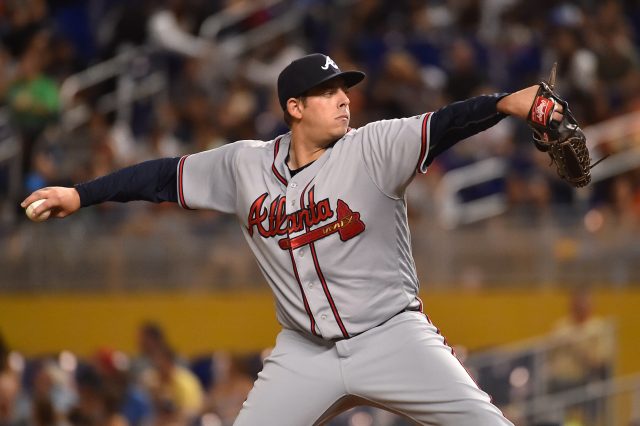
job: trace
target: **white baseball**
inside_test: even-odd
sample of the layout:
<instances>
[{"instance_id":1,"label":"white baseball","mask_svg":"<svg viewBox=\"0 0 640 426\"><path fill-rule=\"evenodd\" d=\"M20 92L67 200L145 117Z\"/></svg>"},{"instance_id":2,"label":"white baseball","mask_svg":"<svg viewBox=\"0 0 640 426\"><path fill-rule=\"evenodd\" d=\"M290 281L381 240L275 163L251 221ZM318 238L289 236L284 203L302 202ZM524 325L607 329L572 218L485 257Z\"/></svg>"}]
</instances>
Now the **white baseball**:
<instances>
[{"instance_id":1,"label":"white baseball","mask_svg":"<svg viewBox=\"0 0 640 426\"><path fill-rule=\"evenodd\" d=\"M51 210L46 210L38 215L39 216L34 216L34 209L38 206L45 201L45 199L41 199L35 201L29 205L26 209L25 213L29 219L35 222L41 222L47 220L50 216Z\"/></svg>"}]
</instances>

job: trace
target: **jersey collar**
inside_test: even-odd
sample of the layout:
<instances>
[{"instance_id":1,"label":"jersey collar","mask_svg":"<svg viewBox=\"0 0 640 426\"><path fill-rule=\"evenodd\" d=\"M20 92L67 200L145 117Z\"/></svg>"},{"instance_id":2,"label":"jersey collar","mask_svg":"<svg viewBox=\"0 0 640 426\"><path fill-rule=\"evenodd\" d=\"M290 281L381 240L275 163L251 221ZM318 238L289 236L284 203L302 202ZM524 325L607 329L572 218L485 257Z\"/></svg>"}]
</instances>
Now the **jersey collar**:
<instances>
[{"instance_id":1,"label":"jersey collar","mask_svg":"<svg viewBox=\"0 0 640 426\"><path fill-rule=\"evenodd\" d=\"M281 184L286 186L293 179L286 164L286 159L288 155L291 141L291 134L290 132L275 139L274 146L274 160L271 169L274 176ZM345 138L343 137L327 148L323 154L311 164L303 170L296 174L296 180L306 180L316 175L325 163L330 158L334 145L340 142Z\"/></svg>"}]
</instances>

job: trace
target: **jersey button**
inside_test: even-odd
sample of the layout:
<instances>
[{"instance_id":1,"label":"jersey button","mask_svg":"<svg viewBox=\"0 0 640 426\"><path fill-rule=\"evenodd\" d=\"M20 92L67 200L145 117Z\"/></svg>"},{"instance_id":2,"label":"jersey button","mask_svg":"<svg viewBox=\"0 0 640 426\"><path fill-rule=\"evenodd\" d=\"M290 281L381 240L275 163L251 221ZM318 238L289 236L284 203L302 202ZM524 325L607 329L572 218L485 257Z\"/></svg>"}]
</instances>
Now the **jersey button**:
<instances>
[{"instance_id":1,"label":"jersey button","mask_svg":"<svg viewBox=\"0 0 640 426\"><path fill-rule=\"evenodd\" d=\"M326 314L322 314L321 317L322 320L326 320L327 316Z\"/></svg>"},{"instance_id":2,"label":"jersey button","mask_svg":"<svg viewBox=\"0 0 640 426\"><path fill-rule=\"evenodd\" d=\"M296 188L297 187L297 183L293 182L289 185L293 188Z\"/></svg>"},{"instance_id":3,"label":"jersey button","mask_svg":"<svg viewBox=\"0 0 640 426\"><path fill-rule=\"evenodd\" d=\"M304 257L305 253L304 249L301 249L298 251L299 257Z\"/></svg>"},{"instance_id":4,"label":"jersey button","mask_svg":"<svg viewBox=\"0 0 640 426\"><path fill-rule=\"evenodd\" d=\"M308 289L313 289L313 285L314 287L313 283L308 283Z\"/></svg>"}]
</instances>

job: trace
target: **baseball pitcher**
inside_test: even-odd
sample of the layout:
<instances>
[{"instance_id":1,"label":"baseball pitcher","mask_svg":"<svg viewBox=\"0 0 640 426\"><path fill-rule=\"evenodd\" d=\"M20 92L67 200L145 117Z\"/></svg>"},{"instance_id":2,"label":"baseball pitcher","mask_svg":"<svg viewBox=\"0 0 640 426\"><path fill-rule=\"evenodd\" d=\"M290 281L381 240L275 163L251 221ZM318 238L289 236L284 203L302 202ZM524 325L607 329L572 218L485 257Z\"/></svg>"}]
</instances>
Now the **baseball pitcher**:
<instances>
[{"instance_id":1,"label":"baseball pitcher","mask_svg":"<svg viewBox=\"0 0 640 426\"><path fill-rule=\"evenodd\" d=\"M239 426L268 425L319 425L351 406L366 404L387 409L423 425L511 425L478 387L423 310L410 241L405 190L416 173L424 173L435 157L462 139L493 126L509 114L530 121L544 147L583 134L563 102L547 84L536 85L511 94L480 96L413 117L374 122L357 129L350 128L349 88L366 78L360 71L341 71L332 59L319 53L296 59L280 73L277 84L279 101L291 131L269 141L241 140L216 149L187 156L148 161L70 188L54 187L38 190L23 201L23 208L40 199L45 200L32 214L50 211L52 216L65 217L81 208L108 201L177 202L183 209L211 209L236 215L244 235L274 295L277 319L283 328L235 424Z\"/></svg>"}]
</instances>

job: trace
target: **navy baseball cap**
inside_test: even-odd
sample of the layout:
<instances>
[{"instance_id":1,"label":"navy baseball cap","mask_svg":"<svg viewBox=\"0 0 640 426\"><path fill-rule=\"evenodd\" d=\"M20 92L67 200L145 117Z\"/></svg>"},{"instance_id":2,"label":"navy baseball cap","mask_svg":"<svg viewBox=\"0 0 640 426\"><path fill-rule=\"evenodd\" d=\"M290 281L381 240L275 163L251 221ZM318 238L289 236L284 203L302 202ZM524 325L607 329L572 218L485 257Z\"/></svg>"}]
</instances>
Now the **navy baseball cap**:
<instances>
[{"instance_id":1,"label":"navy baseball cap","mask_svg":"<svg viewBox=\"0 0 640 426\"><path fill-rule=\"evenodd\" d=\"M295 98L300 96L309 90L329 80L340 77L344 78L347 86L351 87L362 81L365 77L365 73L358 71L340 71L336 63L328 56L318 53L314 53L292 61L279 75L277 83L278 96L280 104L283 110L286 110L286 104L289 98Z\"/></svg>"}]
</instances>

